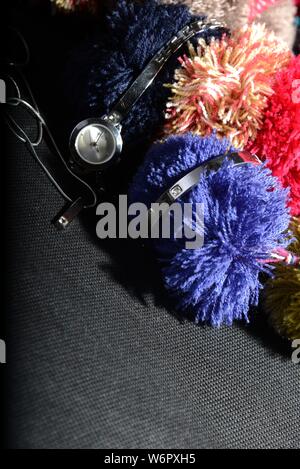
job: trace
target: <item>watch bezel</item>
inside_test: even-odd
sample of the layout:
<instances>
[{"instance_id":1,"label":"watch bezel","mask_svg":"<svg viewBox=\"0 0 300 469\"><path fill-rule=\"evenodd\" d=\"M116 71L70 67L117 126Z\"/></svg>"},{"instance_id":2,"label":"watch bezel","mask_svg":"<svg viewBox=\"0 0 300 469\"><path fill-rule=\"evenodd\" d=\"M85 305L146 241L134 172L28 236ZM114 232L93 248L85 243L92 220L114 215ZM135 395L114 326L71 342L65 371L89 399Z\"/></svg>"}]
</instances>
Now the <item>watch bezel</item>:
<instances>
[{"instance_id":1,"label":"watch bezel","mask_svg":"<svg viewBox=\"0 0 300 469\"><path fill-rule=\"evenodd\" d=\"M123 143L121 133L121 127L113 124L109 120L93 118L88 118L78 123L73 130L70 136L69 145L71 153L73 159L79 166L91 171L100 171L101 169L111 165L120 154L122 150ZM109 158L103 162L96 163L92 163L85 160L78 152L76 147L76 143L78 136L83 129L92 125L98 126L100 125L106 128L111 133L114 140L115 146L114 150Z\"/></svg>"}]
</instances>

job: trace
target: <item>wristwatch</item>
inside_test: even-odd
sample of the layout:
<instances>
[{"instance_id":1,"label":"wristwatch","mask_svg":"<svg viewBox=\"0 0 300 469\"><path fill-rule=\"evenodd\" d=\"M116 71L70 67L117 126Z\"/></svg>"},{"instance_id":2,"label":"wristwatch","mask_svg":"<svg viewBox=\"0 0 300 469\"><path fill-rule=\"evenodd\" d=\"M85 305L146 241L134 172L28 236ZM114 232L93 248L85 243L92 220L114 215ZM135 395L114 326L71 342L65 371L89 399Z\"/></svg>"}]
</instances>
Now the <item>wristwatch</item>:
<instances>
[{"instance_id":1,"label":"wristwatch","mask_svg":"<svg viewBox=\"0 0 300 469\"><path fill-rule=\"evenodd\" d=\"M121 123L123 119L133 106L152 83L163 66L167 61L184 43L195 35L203 32L221 28L227 31L224 25L213 20L208 23L203 20L198 20L186 26L177 33L166 45L161 48L108 114L105 115L100 118L92 118L84 120L78 124L71 133L70 142L70 149L71 155L70 164L73 170L83 173L90 173L94 171L101 171L116 161L121 153L123 144L122 135L122 127Z\"/></svg>"}]
</instances>

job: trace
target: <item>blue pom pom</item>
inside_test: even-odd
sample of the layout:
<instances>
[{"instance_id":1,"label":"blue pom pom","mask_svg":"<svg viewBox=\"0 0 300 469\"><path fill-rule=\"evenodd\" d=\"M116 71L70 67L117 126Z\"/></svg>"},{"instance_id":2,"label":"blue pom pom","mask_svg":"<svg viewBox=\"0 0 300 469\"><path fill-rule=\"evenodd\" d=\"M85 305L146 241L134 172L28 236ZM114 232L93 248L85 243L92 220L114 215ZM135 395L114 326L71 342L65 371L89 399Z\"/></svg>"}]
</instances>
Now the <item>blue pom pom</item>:
<instances>
[{"instance_id":1,"label":"blue pom pom","mask_svg":"<svg viewBox=\"0 0 300 469\"><path fill-rule=\"evenodd\" d=\"M218 170L206 172L196 187L182 197L182 202L204 203L204 247L192 250L185 248L183 240L174 239L153 241L158 257L163 263L162 271L166 287L175 297L179 309L184 312L192 311L196 322L207 322L215 326L226 324L230 325L235 320L243 319L248 320L249 307L258 303L259 291L262 287L259 277L260 272L270 272L270 268L262 262L278 246L287 246L289 242L285 233L288 229L290 217L286 207L287 191L280 188L277 181L266 167L249 164L235 164L229 155ZM188 134L181 136L170 137L164 144L155 144L149 151L130 188L130 201L141 201L149 205L188 171L212 157L227 152L230 144L225 140L218 140L214 135L206 138Z\"/></svg>"},{"instance_id":2,"label":"blue pom pom","mask_svg":"<svg viewBox=\"0 0 300 469\"><path fill-rule=\"evenodd\" d=\"M66 79L68 86L66 92L77 107L77 117L81 119L92 116L100 116L109 111L160 48L169 40L183 27L196 19L184 5L162 5L153 0L146 0L141 4L126 0L119 0L114 11L106 20L106 24L101 34L81 47L75 54L69 65ZM125 144L139 145L140 141L150 139L164 121L164 112L169 92L163 85L172 81L175 69L178 65L177 57L182 53L182 49L171 59L164 66L153 83L122 122L123 128L123 137ZM221 28L213 33L214 37L219 37L225 32ZM201 35L208 41L212 33Z\"/></svg>"}]
</instances>

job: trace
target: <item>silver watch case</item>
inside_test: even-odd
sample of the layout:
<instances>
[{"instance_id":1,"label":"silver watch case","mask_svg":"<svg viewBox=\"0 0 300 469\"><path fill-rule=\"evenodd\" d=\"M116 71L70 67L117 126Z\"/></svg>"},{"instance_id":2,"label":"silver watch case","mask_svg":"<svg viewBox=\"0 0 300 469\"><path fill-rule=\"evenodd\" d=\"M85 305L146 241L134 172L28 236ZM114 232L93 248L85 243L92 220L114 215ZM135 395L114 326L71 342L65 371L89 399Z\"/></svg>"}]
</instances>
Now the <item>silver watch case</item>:
<instances>
[{"instance_id":1,"label":"silver watch case","mask_svg":"<svg viewBox=\"0 0 300 469\"><path fill-rule=\"evenodd\" d=\"M100 171L110 165L114 163L121 153L122 152L123 142L121 134L121 125L117 123L114 123L110 120L106 118L105 119L101 118L89 118L82 121L76 125L72 132L70 136L69 144L72 157L71 162L77 164L81 170L86 170L87 172L96 171ZM88 126L95 125L99 127L102 127L106 130L108 130L112 138L113 144L113 149L109 157L105 161L97 163L92 163L87 161L81 156L77 150L76 145L77 138L80 133L85 127L90 127Z\"/></svg>"}]
</instances>

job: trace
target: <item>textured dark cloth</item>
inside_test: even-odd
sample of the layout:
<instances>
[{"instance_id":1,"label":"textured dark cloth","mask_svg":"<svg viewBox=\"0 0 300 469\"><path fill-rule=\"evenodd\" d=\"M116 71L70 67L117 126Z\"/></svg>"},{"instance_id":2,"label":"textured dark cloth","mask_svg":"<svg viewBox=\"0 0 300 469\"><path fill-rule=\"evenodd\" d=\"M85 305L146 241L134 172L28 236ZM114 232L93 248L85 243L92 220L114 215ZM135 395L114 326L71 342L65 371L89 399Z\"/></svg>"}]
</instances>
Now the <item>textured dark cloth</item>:
<instances>
[{"instance_id":1,"label":"textured dark cloth","mask_svg":"<svg viewBox=\"0 0 300 469\"><path fill-rule=\"evenodd\" d=\"M150 254L133 242L121 241L100 242L95 235L96 220L93 213L84 215L64 233L58 233L50 222L62 205L62 200L24 146L9 134L6 185L7 214L5 218L7 239L6 337L7 341L7 434L9 447L17 448L299 448L300 418L300 367L291 362L291 348L267 330L263 315L257 317L253 326L236 325L232 328L216 329L197 327L188 322L182 323L172 313L173 309L166 300L159 276ZM64 101L58 97L55 64L59 69L62 40L74 41L63 22L47 27L40 18L26 24L27 31L32 31L30 46L40 48L39 54L32 57L36 73L29 76L39 101L47 110L51 123L57 134L62 129L57 120L65 111ZM48 152L43 144L38 151ZM20 14L21 20L26 22L26 17Z\"/></svg>"},{"instance_id":2,"label":"textured dark cloth","mask_svg":"<svg viewBox=\"0 0 300 469\"><path fill-rule=\"evenodd\" d=\"M95 239L95 220L93 215L77 221L65 233L57 233L49 221L61 207L62 200L24 147L11 138L9 152L7 236L8 274L8 360L7 369L9 374L7 400L10 447L19 448L299 448L300 411L299 366L292 363L289 350L267 333L263 325L217 329L197 327L190 323L182 323L169 311L160 287L160 281L148 254L127 242L112 241L105 243Z\"/></svg>"}]
</instances>

